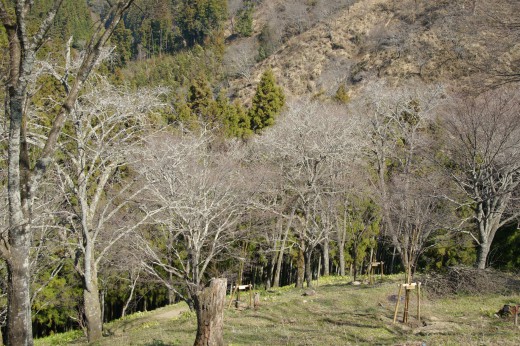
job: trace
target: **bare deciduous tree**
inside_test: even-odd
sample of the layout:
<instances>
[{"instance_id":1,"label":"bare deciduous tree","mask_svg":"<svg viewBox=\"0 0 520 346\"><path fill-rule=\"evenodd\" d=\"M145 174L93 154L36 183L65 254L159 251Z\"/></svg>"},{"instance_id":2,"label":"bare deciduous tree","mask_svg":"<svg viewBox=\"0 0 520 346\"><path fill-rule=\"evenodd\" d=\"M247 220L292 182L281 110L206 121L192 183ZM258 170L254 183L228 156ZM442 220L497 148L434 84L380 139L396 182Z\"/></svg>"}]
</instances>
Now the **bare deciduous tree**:
<instances>
[{"instance_id":1,"label":"bare deciduous tree","mask_svg":"<svg viewBox=\"0 0 520 346\"><path fill-rule=\"evenodd\" d=\"M433 196L442 195L437 190L443 187L436 178L437 174L428 151L433 145L432 137L428 132L433 119L433 110L438 106L442 89L438 87L428 88L417 87L413 90L408 88L390 88L383 84L371 84L365 89L366 97L358 107L357 111L368 114L370 123L366 135L371 141L366 152L375 169L375 178L372 182L378 193L378 202L381 206L383 215L384 234L390 238L392 244L399 254L409 279L413 276L418 258L424 249L426 242L431 232L440 227L436 220L435 212L440 211L439 201Z\"/></svg>"},{"instance_id":2,"label":"bare deciduous tree","mask_svg":"<svg viewBox=\"0 0 520 346\"><path fill-rule=\"evenodd\" d=\"M101 310L99 298L98 272L100 261L122 237L140 227L156 210L149 210L138 202L138 197L143 191L145 187L135 174L127 169L132 152L140 145L142 137L147 128L147 118L152 110L160 105L156 93L145 90L125 93L108 84L103 78L97 78L96 82L89 85L86 91L78 100L71 114L71 126L65 131L59 144L59 150L62 156L55 164L61 181L61 188L68 205L68 213L65 217L70 228L63 235L64 240L69 239L72 244L69 250L75 263L75 268L83 282L85 318L88 338L91 342L100 339L102 330ZM128 209L134 209L133 215L128 215Z\"/></svg>"},{"instance_id":3,"label":"bare deciduous tree","mask_svg":"<svg viewBox=\"0 0 520 346\"><path fill-rule=\"evenodd\" d=\"M35 1L16 0L8 2L0 1L0 19L6 32L9 46L8 80L6 84L6 116L9 120L8 153L8 179L9 225L7 242L0 244L0 253L7 263L9 274L8 307L8 343L15 345L32 345L32 331L29 278L29 257L31 242L31 219L33 198L54 155L58 137L70 112L73 108L80 91L97 61L101 52L124 13L134 0L121 0L112 5L105 21L98 23L82 57L82 62L80 68L63 80L65 96L59 103L59 108L46 134L44 149L32 152L27 140L28 129L27 112L29 103L28 87L33 81L31 77L38 52L45 40L63 0L53 0L45 17L38 23L35 31L29 30L30 21L29 13Z\"/></svg>"},{"instance_id":4,"label":"bare deciduous tree","mask_svg":"<svg viewBox=\"0 0 520 346\"><path fill-rule=\"evenodd\" d=\"M461 227L468 224L476 228L476 234L470 233L479 247L477 267L481 269L486 267L490 247L497 232L501 227L519 221L520 211L517 205L520 180L520 95L517 90L502 89L494 91L490 91L474 98L455 98L448 109L446 128L449 136L446 142L450 161L452 165L447 167L449 174L459 190L458 198L452 199L459 208L468 207L472 210L472 215L461 223Z\"/></svg>"},{"instance_id":5,"label":"bare deciduous tree","mask_svg":"<svg viewBox=\"0 0 520 346\"><path fill-rule=\"evenodd\" d=\"M298 225L294 225L306 262L305 266L307 285L311 286L311 256L317 245L327 246L327 241L330 233L335 224L333 217L330 213L331 208L329 196L337 191L331 191L331 181L342 171L346 170L360 152L363 139L355 135L360 132L360 119L348 115L345 109L314 103L305 102L290 105L287 113L281 117L279 123L257 139L257 143L262 152L267 154L275 160L283 160L283 165L280 173L284 180L283 191L294 196L296 207L295 214L299 220Z\"/></svg>"},{"instance_id":6,"label":"bare deciduous tree","mask_svg":"<svg viewBox=\"0 0 520 346\"><path fill-rule=\"evenodd\" d=\"M216 259L224 255L239 238L239 229L237 225L244 211L246 194L242 182L243 177L239 174L241 154L237 143L230 143L228 147L215 149L215 138L209 133L203 130L200 134L186 134L175 137L170 134L159 134L149 142L138 169L148 178L150 202L163 207L163 212L156 216L156 225L154 229L143 232L140 247L147 257L144 265L148 272L154 275L195 309L210 309L202 299L205 295L203 288L208 279L207 272ZM202 319L210 318L205 312L197 310L198 326L197 338L212 333Z\"/></svg>"}]
</instances>

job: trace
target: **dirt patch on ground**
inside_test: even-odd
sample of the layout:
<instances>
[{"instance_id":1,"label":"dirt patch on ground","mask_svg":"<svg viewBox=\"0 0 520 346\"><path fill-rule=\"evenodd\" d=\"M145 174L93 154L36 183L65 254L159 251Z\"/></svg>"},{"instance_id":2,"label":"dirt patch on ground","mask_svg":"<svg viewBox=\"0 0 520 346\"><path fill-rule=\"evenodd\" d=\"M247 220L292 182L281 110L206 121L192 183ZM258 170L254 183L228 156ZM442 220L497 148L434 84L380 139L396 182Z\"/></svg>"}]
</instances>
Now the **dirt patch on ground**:
<instances>
[{"instance_id":1,"label":"dirt patch on ground","mask_svg":"<svg viewBox=\"0 0 520 346\"><path fill-rule=\"evenodd\" d=\"M188 306L184 305L177 306L177 305L170 310L164 311L152 316L152 318L157 319L171 319L179 317L182 314L189 311L189 310Z\"/></svg>"}]
</instances>

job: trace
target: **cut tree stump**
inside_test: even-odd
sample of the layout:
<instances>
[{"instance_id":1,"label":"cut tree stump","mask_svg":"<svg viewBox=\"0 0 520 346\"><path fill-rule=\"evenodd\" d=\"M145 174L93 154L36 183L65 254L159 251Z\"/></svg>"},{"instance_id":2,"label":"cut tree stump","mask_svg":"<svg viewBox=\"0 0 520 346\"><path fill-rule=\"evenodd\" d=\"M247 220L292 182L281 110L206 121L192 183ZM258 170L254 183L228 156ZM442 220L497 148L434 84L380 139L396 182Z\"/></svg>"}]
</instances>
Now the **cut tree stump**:
<instances>
[{"instance_id":1,"label":"cut tree stump","mask_svg":"<svg viewBox=\"0 0 520 346\"><path fill-rule=\"evenodd\" d=\"M197 316L197 333L194 346L220 346L224 345L223 336L223 315L226 293L227 279L224 278L220 279L212 279L209 286L197 292L193 295L194 299L194 304Z\"/></svg>"}]
</instances>

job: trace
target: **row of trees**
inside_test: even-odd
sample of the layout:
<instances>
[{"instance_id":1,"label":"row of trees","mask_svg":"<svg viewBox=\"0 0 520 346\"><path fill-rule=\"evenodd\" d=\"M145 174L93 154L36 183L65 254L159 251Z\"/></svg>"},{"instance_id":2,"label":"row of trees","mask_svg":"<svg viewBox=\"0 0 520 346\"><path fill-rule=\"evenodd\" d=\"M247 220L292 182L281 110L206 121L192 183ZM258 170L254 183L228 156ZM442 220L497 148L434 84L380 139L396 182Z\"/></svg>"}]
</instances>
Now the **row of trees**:
<instances>
[{"instance_id":1,"label":"row of trees","mask_svg":"<svg viewBox=\"0 0 520 346\"><path fill-rule=\"evenodd\" d=\"M195 127L159 127L156 119L171 111L164 100L168 91L160 89L132 91L110 85L102 76L88 76L108 53L104 48L132 1L117 1L93 30L82 54L74 50L71 38L57 64L37 59L62 1L49 2L45 17L34 16L33 1L0 2L0 15L9 45L3 133L2 202L3 214L0 253L7 267L0 270L8 277L0 299L7 299L7 341L14 345L32 345L31 307L42 312L48 287L63 287L64 280L77 280L83 297L77 317L92 342L101 337L103 308L100 277L128 275L131 288L124 300L122 315L127 309L140 279L154 279L170 292L170 300L183 299L196 308L201 287L212 276L226 275L243 281L243 269L256 260L268 285L279 285L281 281L311 285L317 256L324 274L330 273L330 263L336 263L342 275L348 262L356 274L366 256L371 261L377 244L398 254L403 268L412 276L423 253L432 246L435 235L468 234L479 250L477 265L484 269L496 233L517 223L519 213L514 207L518 193L520 128L518 91L505 88L477 96L449 96L441 87L392 88L379 83L365 86L365 96L345 106L301 102L292 103L276 122L275 117L286 101L269 72L263 76L249 112L236 118L226 98L221 109L206 86L193 83L185 102ZM247 130L261 134L248 142L224 140L213 132L215 115L231 122L229 137L243 137ZM49 90L37 87L39 83L53 86Z\"/></svg>"},{"instance_id":2,"label":"row of trees","mask_svg":"<svg viewBox=\"0 0 520 346\"><path fill-rule=\"evenodd\" d=\"M484 269L490 246L497 231L517 219L518 214L514 207L518 183L518 152L520 141L518 122L519 98L517 92L504 89L479 96L449 99L441 87L391 88L379 83L366 86L367 95L348 105L324 104L303 101L291 103L275 124L264 128L260 135L247 142L223 139L203 123L192 131L182 128L158 129L154 121L167 105L160 100L164 90L141 90L137 93L116 89L99 76L86 84L85 92L77 99L57 145L57 158L46 182L35 194L31 218L30 271L39 281L34 282L30 302L33 307L47 285L65 277L71 280L70 270L74 270L84 292L79 317L91 341L101 337L102 317L99 276L107 277L118 262L117 275L129 276L131 290L126 295L123 311L127 310L139 280L154 281L170 291L170 301L185 299L192 307L197 306L197 292L210 277L224 274L237 281L245 280L241 272L253 263L265 270L263 281L269 286L291 281L302 287L305 280L310 287L318 256L322 273L328 276L332 262L337 264L339 274L344 275L350 263L355 276L363 266L361 262L373 259L378 249L395 250L402 266L412 276L423 253L435 244L433 238L441 234L470 234L479 250L478 266ZM43 146L46 115L36 109L28 112L34 150ZM294 270L284 271L283 267L295 261ZM9 233L3 232L3 240L9 240ZM254 273L245 271L251 281Z\"/></svg>"},{"instance_id":3,"label":"row of trees","mask_svg":"<svg viewBox=\"0 0 520 346\"><path fill-rule=\"evenodd\" d=\"M219 43L223 38L223 23L228 17L226 0L177 0L173 1L161 0L152 2L144 0L140 0L124 15L124 25L119 28L113 40L116 45L125 48L119 52L124 56L130 56L135 59L142 59L163 54L171 54L187 47L192 47L196 45L204 45L208 43Z\"/></svg>"},{"instance_id":4,"label":"row of trees","mask_svg":"<svg viewBox=\"0 0 520 346\"><path fill-rule=\"evenodd\" d=\"M145 223L160 207L150 209L135 200L144 189L130 182L133 171L127 171L129 150L140 143L142 131L147 132L150 110L160 104L155 98L157 93L140 90L138 94L127 95L110 87L102 77L88 83L90 72L111 53L105 46L116 31L117 25L134 1L120 1L104 9L101 15L105 20L83 32L89 39L79 44L71 37L66 44L64 58L52 60L38 60L42 47L54 51L56 47L46 41L53 25L59 18L59 9L70 2L58 0L41 3L18 1L0 5L0 12L8 48L8 56L5 104L6 121L3 134L5 161L5 220L0 251L6 265L7 285L4 291L7 295L7 339L10 344L32 345L32 330L31 307L37 305L37 298L46 286L52 286L57 279L70 278L70 273L62 273L63 268L74 268L80 280L83 293L83 307L78 317L80 324L84 324L90 342L101 337L102 320L98 278L98 271L114 244ZM48 194L50 186L58 187L66 203L59 203ZM210 6L218 6L212 2L183 3L184 6L198 5L201 11ZM55 180L48 186L45 178L50 169ZM104 230L116 224L119 230L109 234ZM32 282L30 278L40 278L43 282ZM195 285L190 296L196 296L197 289ZM85 48L78 55L74 48ZM195 34L193 41L204 39ZM189 15L189 7L181 12ZM194 26L198 22L189 20ZM38 87L39 82L46 88Z\"/></svg>"}]
</instances>

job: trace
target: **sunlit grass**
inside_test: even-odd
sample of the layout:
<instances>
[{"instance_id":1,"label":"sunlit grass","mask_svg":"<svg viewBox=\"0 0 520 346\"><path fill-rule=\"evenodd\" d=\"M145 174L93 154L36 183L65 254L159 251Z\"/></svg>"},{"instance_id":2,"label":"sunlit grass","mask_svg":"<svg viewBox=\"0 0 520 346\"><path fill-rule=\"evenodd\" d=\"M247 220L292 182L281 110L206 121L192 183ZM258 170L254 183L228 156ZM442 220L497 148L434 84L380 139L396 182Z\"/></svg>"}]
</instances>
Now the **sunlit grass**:
<instances>
[{"instance_id":1,"label":"sunlit grass","mask_svg":"<svg viewBox=\"0 0 520 346\"><path fill-rule=\"evenodd\" d=\"M510 319L500 319L493 315L506 303L520 303L520 296L461 296L432 300L425 295L422 300L422 322L416 321L416 298L412 296L409 324L392 323L395 303L391 298L397 294L397 284L403 280L403 276L388 276L372 285L352 286L350 278L329 276L313 282L316 295L304 296L305 289L297 289L292 286L268 290L257 290L261 296L261 306L256 310L245 307L249 305L249 293L241 294L242 308L237 310L233 307L225 310L225 341L230 345L398 345L406 344L419 345L425 343L429 345L517 345L520 332ZM180 305L162 308L158 311L136 314L108 324L105 328L110 335L102 340L98 345L193 345L196 329L196 315ZM73 336L53 337L38 341L37 345L85 344L86 340L79 332ZM170 311L178 311L170 318L163 318ZM402 303L399 312L399 321L402 314ZM230 297L226 301L226 308Z\"/></svg>"}]
</instances>

